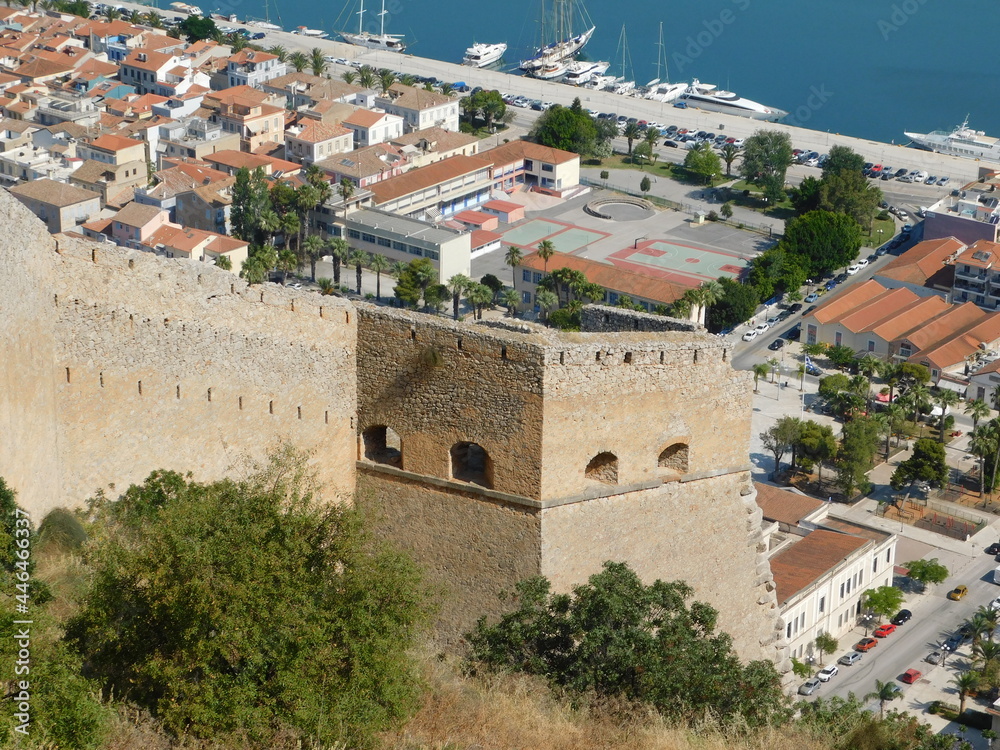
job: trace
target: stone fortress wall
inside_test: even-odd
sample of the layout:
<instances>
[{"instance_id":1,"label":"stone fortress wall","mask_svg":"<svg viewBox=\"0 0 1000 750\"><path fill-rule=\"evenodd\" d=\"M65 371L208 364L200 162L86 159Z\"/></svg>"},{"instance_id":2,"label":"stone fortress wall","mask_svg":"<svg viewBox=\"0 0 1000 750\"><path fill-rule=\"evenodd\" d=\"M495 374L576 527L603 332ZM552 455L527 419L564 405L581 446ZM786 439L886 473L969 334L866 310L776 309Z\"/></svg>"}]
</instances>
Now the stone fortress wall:
<instances>
[{"instance_id":1,"label":"stone fortress wall","mask_svg":"<svg viewBox=\"0 0 1000 750\"><path fill-rule=\"evenodd\" d=\"M0 265L11 293L0 297L0 472L19 490L22 502L38 517L53 506L78 504L99 488L123 488L159 467L191 472L198 481L227 476L245 453L258 458L283 439L312 452L315 469L333 497L354 495L386 535L413 554L442 594L440 639L452 643L482 615L496 615L506 606L497 596L528 575L546 574L560 591L583 581L609 559L629 561L645 578L684 579L720 611L720 621L746 659L768 658L786 667L780 622L748 473L750 378L732 370L726 345L711 337L653 316L626 315L617 334L611 315L583 314L601 332L562 334L527 323L470 324L264 285L249 287L226 271L45 233L44 226L1 190L0 215L7 230L0 242Z\"/></svg>"}]
</instances>

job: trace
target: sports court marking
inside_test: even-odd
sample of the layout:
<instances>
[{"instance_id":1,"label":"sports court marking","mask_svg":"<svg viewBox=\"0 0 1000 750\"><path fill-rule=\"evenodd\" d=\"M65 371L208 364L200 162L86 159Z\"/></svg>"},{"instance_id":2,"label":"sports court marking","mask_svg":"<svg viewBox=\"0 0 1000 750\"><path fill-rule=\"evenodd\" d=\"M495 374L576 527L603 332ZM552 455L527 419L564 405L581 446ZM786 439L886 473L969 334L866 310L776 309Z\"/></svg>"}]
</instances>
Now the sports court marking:
<instances>
[{"instance_id":1,"label":"sports court marking","mask_svg":"<svg viewBox=\"0 0 1000 750\"><path fill-rule=\"evenodd\" d=\"M569 254L587 246L592 243L610 237L609 233L583 228L572 224L543 219L532 219L525 223L507 230L503 235L503 243L519 246L529 252L537 250L537 245L543 240L549 240L558 252Z\"/></svg>"},{"instance_id":2,"label":"sports court marking","mask_svg":"<svg viewBox=\"0 0 1000 750\"><path fill-rule=\"evenodd\" d=\"M747 264L744 259L732 253L664 240L650 240L614 253L607 258L613 265L687 285L696 284L723 276L738 278Z\"/></svg>"}]
</instances>

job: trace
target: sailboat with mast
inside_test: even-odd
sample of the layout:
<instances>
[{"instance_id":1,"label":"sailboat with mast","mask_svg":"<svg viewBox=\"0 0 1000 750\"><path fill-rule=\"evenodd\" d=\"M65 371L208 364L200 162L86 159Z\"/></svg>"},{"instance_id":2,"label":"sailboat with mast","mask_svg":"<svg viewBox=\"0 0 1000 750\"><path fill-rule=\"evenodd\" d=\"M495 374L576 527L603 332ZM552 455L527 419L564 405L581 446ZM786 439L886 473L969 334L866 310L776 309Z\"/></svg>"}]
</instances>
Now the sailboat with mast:
<instances>
[{"instance_id":1,"label":"sailboat with mast","mask_svg":"<svg viewBox=\"0 0 1000 750\"><path fill-rule=\"evenodd\" d=\"M675 101L688 88L686 83L670 83L667 62L667 57L663 40L663 24L661 20L659 27L658 56L656 66L656 78L646 84L646 92L643 97L650 100L665 102Z\"/></svg>"},{"instance_id":2,"label":"sailboat with mast","mask_svg":"<svg viewBox=\"0 0 1000 750\"><path fill-rule=\"evenodd\" d=\"M632 63L628 48L626 29L625 25L623 24L619 42L618 52L621 52L621 65L622 75L612 80L604 89L616 94L623 95L628 94L635 89L635 80L627 80L632 67Z\"/></svg>"},{"instance_id":3,"label":"sailboat with mast","mask_svg":"<svg viewBox=\"0 0 1000 750\"><path fill-rule=\"evenodd\" d=\"M398 52L403 52L406 48L402 36L385 33L385 17L387 13L385 6L385 0L381 2L381 10L377 15L380 20L380 30L378 34L373 34L364 30L364 0L360 0L359 21L358 33L344 32L337 32L342 40L347 43L372 49L377 49Z\"/></svg>"},{"instance_id":4,"label":"sailboat with mast","mask_svg":"<svg viewBox=\"0 0 1000 750\"><path fill-rule=\"evenodd\" d=\"M520 63L520 69L530 75L548 78L558 77L566 72L566 65L589 41L596 29L591 20L581 0L548 0L551 4L551 14L547 13L545 0L541 2L542 45L532 57ZM578 33L574 33L574 26L579 29L581 24L586 30Z\"/></svg>"}]
</instances>

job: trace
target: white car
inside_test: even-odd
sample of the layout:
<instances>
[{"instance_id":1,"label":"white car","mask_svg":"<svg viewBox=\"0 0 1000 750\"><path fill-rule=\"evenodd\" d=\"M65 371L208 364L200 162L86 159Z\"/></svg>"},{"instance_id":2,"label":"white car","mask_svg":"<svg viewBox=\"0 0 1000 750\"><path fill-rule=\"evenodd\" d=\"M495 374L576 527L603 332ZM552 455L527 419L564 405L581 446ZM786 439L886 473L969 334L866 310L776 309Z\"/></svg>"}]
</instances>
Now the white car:
<instances>
[{"instance_id":1,"label":"white car","mask_svg":"<svg viewBox=\"0 0 1000 750\"><path fill-rule=\"evenodd\" d=\"M836 676L839 672L837 665L829 665L818 672L816 676L820 681L825 682L830 681L832 677Z\"/></svg>"},{"instance_id":2,"label":"white car","mask_svg":"<svg viewBox=\"0 0 1000 750\"><path fill-rule=\"evenodd\" d=\"M739 138L734 141L732 145L736 147L737 148L743 148L744 144L744 139Z\"/></svg>"},{"instance_id":3,"label":"white car","mask_svg":"<svg viewBox=\"0 0 1000 750\"><path fill-rule=\"evenodd\" d=\"M758 334L758 330L752 329L743 334L742 339L744 341L751 341L755 339Z\"/></svg>"},{"instance_id":4,"label":"white car","mask_svg":"<svg viewBox=\"0 0 1000 750\"><path fill-rule=\"evenodd\" d=\"M770 326L768 322L764 322L759 324L755 327L755 331L759 334L762 334L768 330Z\"/></svg>"},{"instance_id":5,"label":"white car","mask_svg":"<svg viewBox=\"0 0 1000 750\"><path fill-rule=\"evenodd\" d=\"M858 264L854 264L847 268L846 273L849 275L855 275L860 271L862 267Z\"/></svg>"},{"instance_id":6,"label":"white car","mask_svg":"<svg viewBox=\"0 0 1000 750\"><path fill-rule=\"evenodd\" d=\"M863 258L863 259L858 260L856 264L859 268L865 268L869 263L868 259L867 258Z\"/></svg>"},{"instance_id":7,"label":"white car","mask_svg":"<svg viewBox=\"0 0 1000 750\"><path fill-rule=\"evenodd\" d=\"M989 608L992 610L1000 610L1000 597L997 597L990 603Z\"/></svg>"}]
</instances>

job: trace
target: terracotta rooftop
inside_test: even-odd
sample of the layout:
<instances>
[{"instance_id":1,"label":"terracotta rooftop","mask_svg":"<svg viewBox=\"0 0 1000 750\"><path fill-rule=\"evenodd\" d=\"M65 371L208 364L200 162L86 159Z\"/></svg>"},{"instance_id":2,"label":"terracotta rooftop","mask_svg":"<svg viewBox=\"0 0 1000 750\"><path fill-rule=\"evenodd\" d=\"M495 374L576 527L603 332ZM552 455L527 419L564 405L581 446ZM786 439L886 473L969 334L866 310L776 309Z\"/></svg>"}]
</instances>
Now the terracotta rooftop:
<instances>
[{"instance_id":1,"label":"terracotta rooftop","mask_svg":"<svg viewBox=\"0 0 1000 750\"><path fill-rule=\"evenodd\" d=\"M422 88L396 83L390 87L387 98L397 107L414 110L422 110L440 106L449 102L454 101L452 97L433 91L428 91Z\"/></svg>"},{"instance_id":2,"label":"terracotta rooftop","mask_svg":"<svg viewBox=\"0 0 1000 750\"><path fill-rule=\"evenodd\" d=\"M12 194L42 202L58 207L65 207L93 199L100 199L100 194L69 184L48 179L39 179L17 185L9 189Z\"/></svg>"},{"instance_id":3,"label":"terracotta rooftop","mask_svg":"<svg viewBox=\"0 0 1000 750\"><path fill-rule=\"evenodd\" d=\"M1000 244L984 240L979 240L974 243L962 254L959 262L964 265L968 265L977 268L988 269L997 267L1000 262Z\"/></svg>"},{"instance_id":4,"label":"terracotta rooftop","mask_svg":"<svg viewBox=\"0 0 1000 750\"><path fill-rule=\"evenodd\" d=\"M89 146L105 151L118 152L130 148L143 145L142 141L137 140L112 134L105 134L98 137L91 142Z\"/></svg>"},{"instance_id":5,"label":"terracotta rooftop","mask_svg":"<svg viewBox=\"0 0 1000 750\"><path fill-rule=\"evenodd\" d=\"M489 170L489 163L478 157L456 155L451 157L388 179L370 186L376 204L382 203L433 187L457 178L483 170Z\"/></svg>"},{"instance_id":6,"label":"terracotta rooftop","mask_svg":"<svg viewBox=\"0 0 1000 750\"><path fill-rule=\"evenodd\" d=\"M404 162L397 148L386 144L377 144L370 147L336 155L318 162L317 166L331 173L347 176L358 180L392 170Z\"/></svg>"},{"instance_id":7,"label":"terracotta rooftop","mask_svg":"<svg viewBox=\"0 0 1000 750\"><path fill-rule=\"evenodd\" d=\"M555 270L564 267L582 272L589 282L599 284L607 290L654 302L660 304L670 304L684 295L688 287L635 272L618 268L612 265L572 255L557 252L548 260L548 269ZM543 272L545 264L535 251L523 257L520 266Z\"/></svg>"},{"instance_id":8,"label":"terracotta rooftop","mask_svg":"<svg viewBox=\"0 0 1000 750\"><path fill-rule=\"evenodd\" d=\"M482 208L489 208L504 213L509 213L523 208L522 205L508 201L500 200L492 200L483 204Z\"/></svg>"},{"instance_id":9,"label":"terracotta rooftop","mask_svg":"<svg viewBox=\"0 0 1000 750\"><path fill-rule=\"evenodd\" d=\"M895 289L890 289L840 316L839 320L831 321L838 323L848 330L856 333L867 329L895 316L902 310L919 300L916 294L906 287Z\"/></svg>"},{"instance_id":10,"label":"terracotta rooftop","mask_svg":"<svg viewBox=\"0 0 1000 750\"><path fill-rule=\"evenodd\" d=\"M920 297L909 305L901 309L892 317L878 322L867 330L886 341L892 341L920 327L927 321L947 311L951 306L942 297L934 295L927 297Z\"/></svg>"},{"instance_id":11,"label":"terracotta rooftop","mask_svg":"<svg viewBox=\"0 0 1000 750\"><path fill-rule=\"evenodd\" d=\"M870 543L870 540L856 536L823 529L817 529L772 557L770 563L776 589L776 594L779 606L832 570Z\"/></svg>"},{"instance_id":12,"label":"terracotta rooftop","mask_svg":"<svg viewBox=\"0 0 1000 750\"><path fill-rule=\"evenodd\" d=\"M579 160L578 154L522 140L516 140L479 153L480 158L489 160L493 166L509 164L516 161L527 159L553 164L561 164Z\"/></svg>"},{"instance_id":13,"label":"terracotta rooftop","mask_svg":"<svg viewBox=\"0 0 1000 750\"><path fill-rule=\"evenodd\" d=\"M908 341L917 352L925 350L981 322L987 314L970 301L959 305L953 305L945 312L930 320L926 321L924 325L910 332L900 339Z\"/></svg>"},{"instance_id":14,"label":"terracotta rooftop","mask_svg":"<svg viewBox=\"0 0 1000 750\"><path fill-rule=\"evenodd\" d=\"M497 241L502 240L502 235L494 232L478 229L474 229L471 233L471 250L474 251L478 248L483 247Z\"/></svg>"},{"instance_id":15,"label":"terracotta rooftop","mask_svg":"<svg viewBox=\"0 0 1000 750\"><path fill-rule=\"evenodd\" d=\"M417 146L426 143L428 151L441 152L459 149L480 141L476 136L456 131L451 131L438 127L430 127L394 138L389 142L399 146Z\"/></svg>"},{"instance_id":16,"label":"terracotta rooftop","mask_svg":"<svg viewBox=\"0 0 1000 750\"><path fill-rule=\"evenodd\" d=\"M1000 338L1000 312L986 313L981 320L972 326L946 337L935 345L923 349L912 356L909 361L920 362L927 361L941 369L954 366L963 363L971 356L981 351L980 344L984 343L991 345Z\"/></svg>"},{"instance_id":17,"label":"terracotta rooftop","mask_svg":"<svg viewBox=\"0 0 1000 750\"><path fill-rule=\"evenodd\" d=\"M904 283L929 287L942 286L951 287L954 276L954 266L945 264L945 260L957 256L966 246L954 237L945 238L920 242L878 271L876 275Z\"/></svg>"},{"instance_id":18,"label":"terracotta rooftop","mask_svg":"<svg viewBox=\"0 0 1000 750\"><path fill-rule=\"evenodd\" d=\"M348 117L343 120L343 125L353 125L360 128L370 128L382 121L388 114L384 112L377 112L365 109L357 109Z\"/></svg>"},{"instance_id":19,"label":"terracotta rooftop","mask_svg":"<svg viewBox=\"0 0 1000 750\"><path fill-rule=\"evenodd\" d=\"M168 64L174 61L174 55L155 51L143 48L136 48L131 51L125 59L122 64L123 65L150 72L154 72L158 71Z\"/></svg>"},{"instance_id":20,"label":"terracotta rooftop","mask_svg":"<svg viewBox=\"0 0 1000 750\"><path fill-rule=\"evenodd\" d=\"M34 80L41 78L64 75L74 70L72 61L59 62L35 57L37 58L18 67L15 72L23 80L25 79Z\"/></svg>"},{"instance_id":21,"label":"terracotta rooftop","mask_svg":"<svg viewBox=\"0 0 1000 750\"><path fill-rule=\"evenodd\" d=\"M822 325L836 320L850 311L884 293L887 289L874 280L867 280L861 284L850 286L839 293L835 293L817 306L816 310L806 317L813 317Z\"/></svg>"},{"instance_id":22,"label":"terracotta rooftop","mask_svg":"<svg viewBox=\"0 0 1000 750\"><path fill-rule=\"evenodd\" d=\"M132 227L142 227L160 216L163 210L155 206L147 205L133 202L126 205L112 217L113 221Z\"/></svg>"},{"instance_id":23,"label":"terracotta rooftop","mask_svg":"<svg viewBox=\"0 0 1000 750\"><path fill-rule=\"evenodd\" d=\"M349 134L351 132L345 128L312 120L304 120L301 125L301 130L297 133L286 130L286 135L307 143L318 143Z\"/></svg>"},{"instance_id":24,"label":"terracotta rooftop","mask_svg":"<svg viewBox=\"0 0 1000 750\"><path fill-rule=\"evenodd\" d=\"M823 501L788 490L761 483L754 483L757 494L756 503L762 509L764 519L794 526L800 525L801 521L826 505Z\"/></svg>"}]
</instances>

